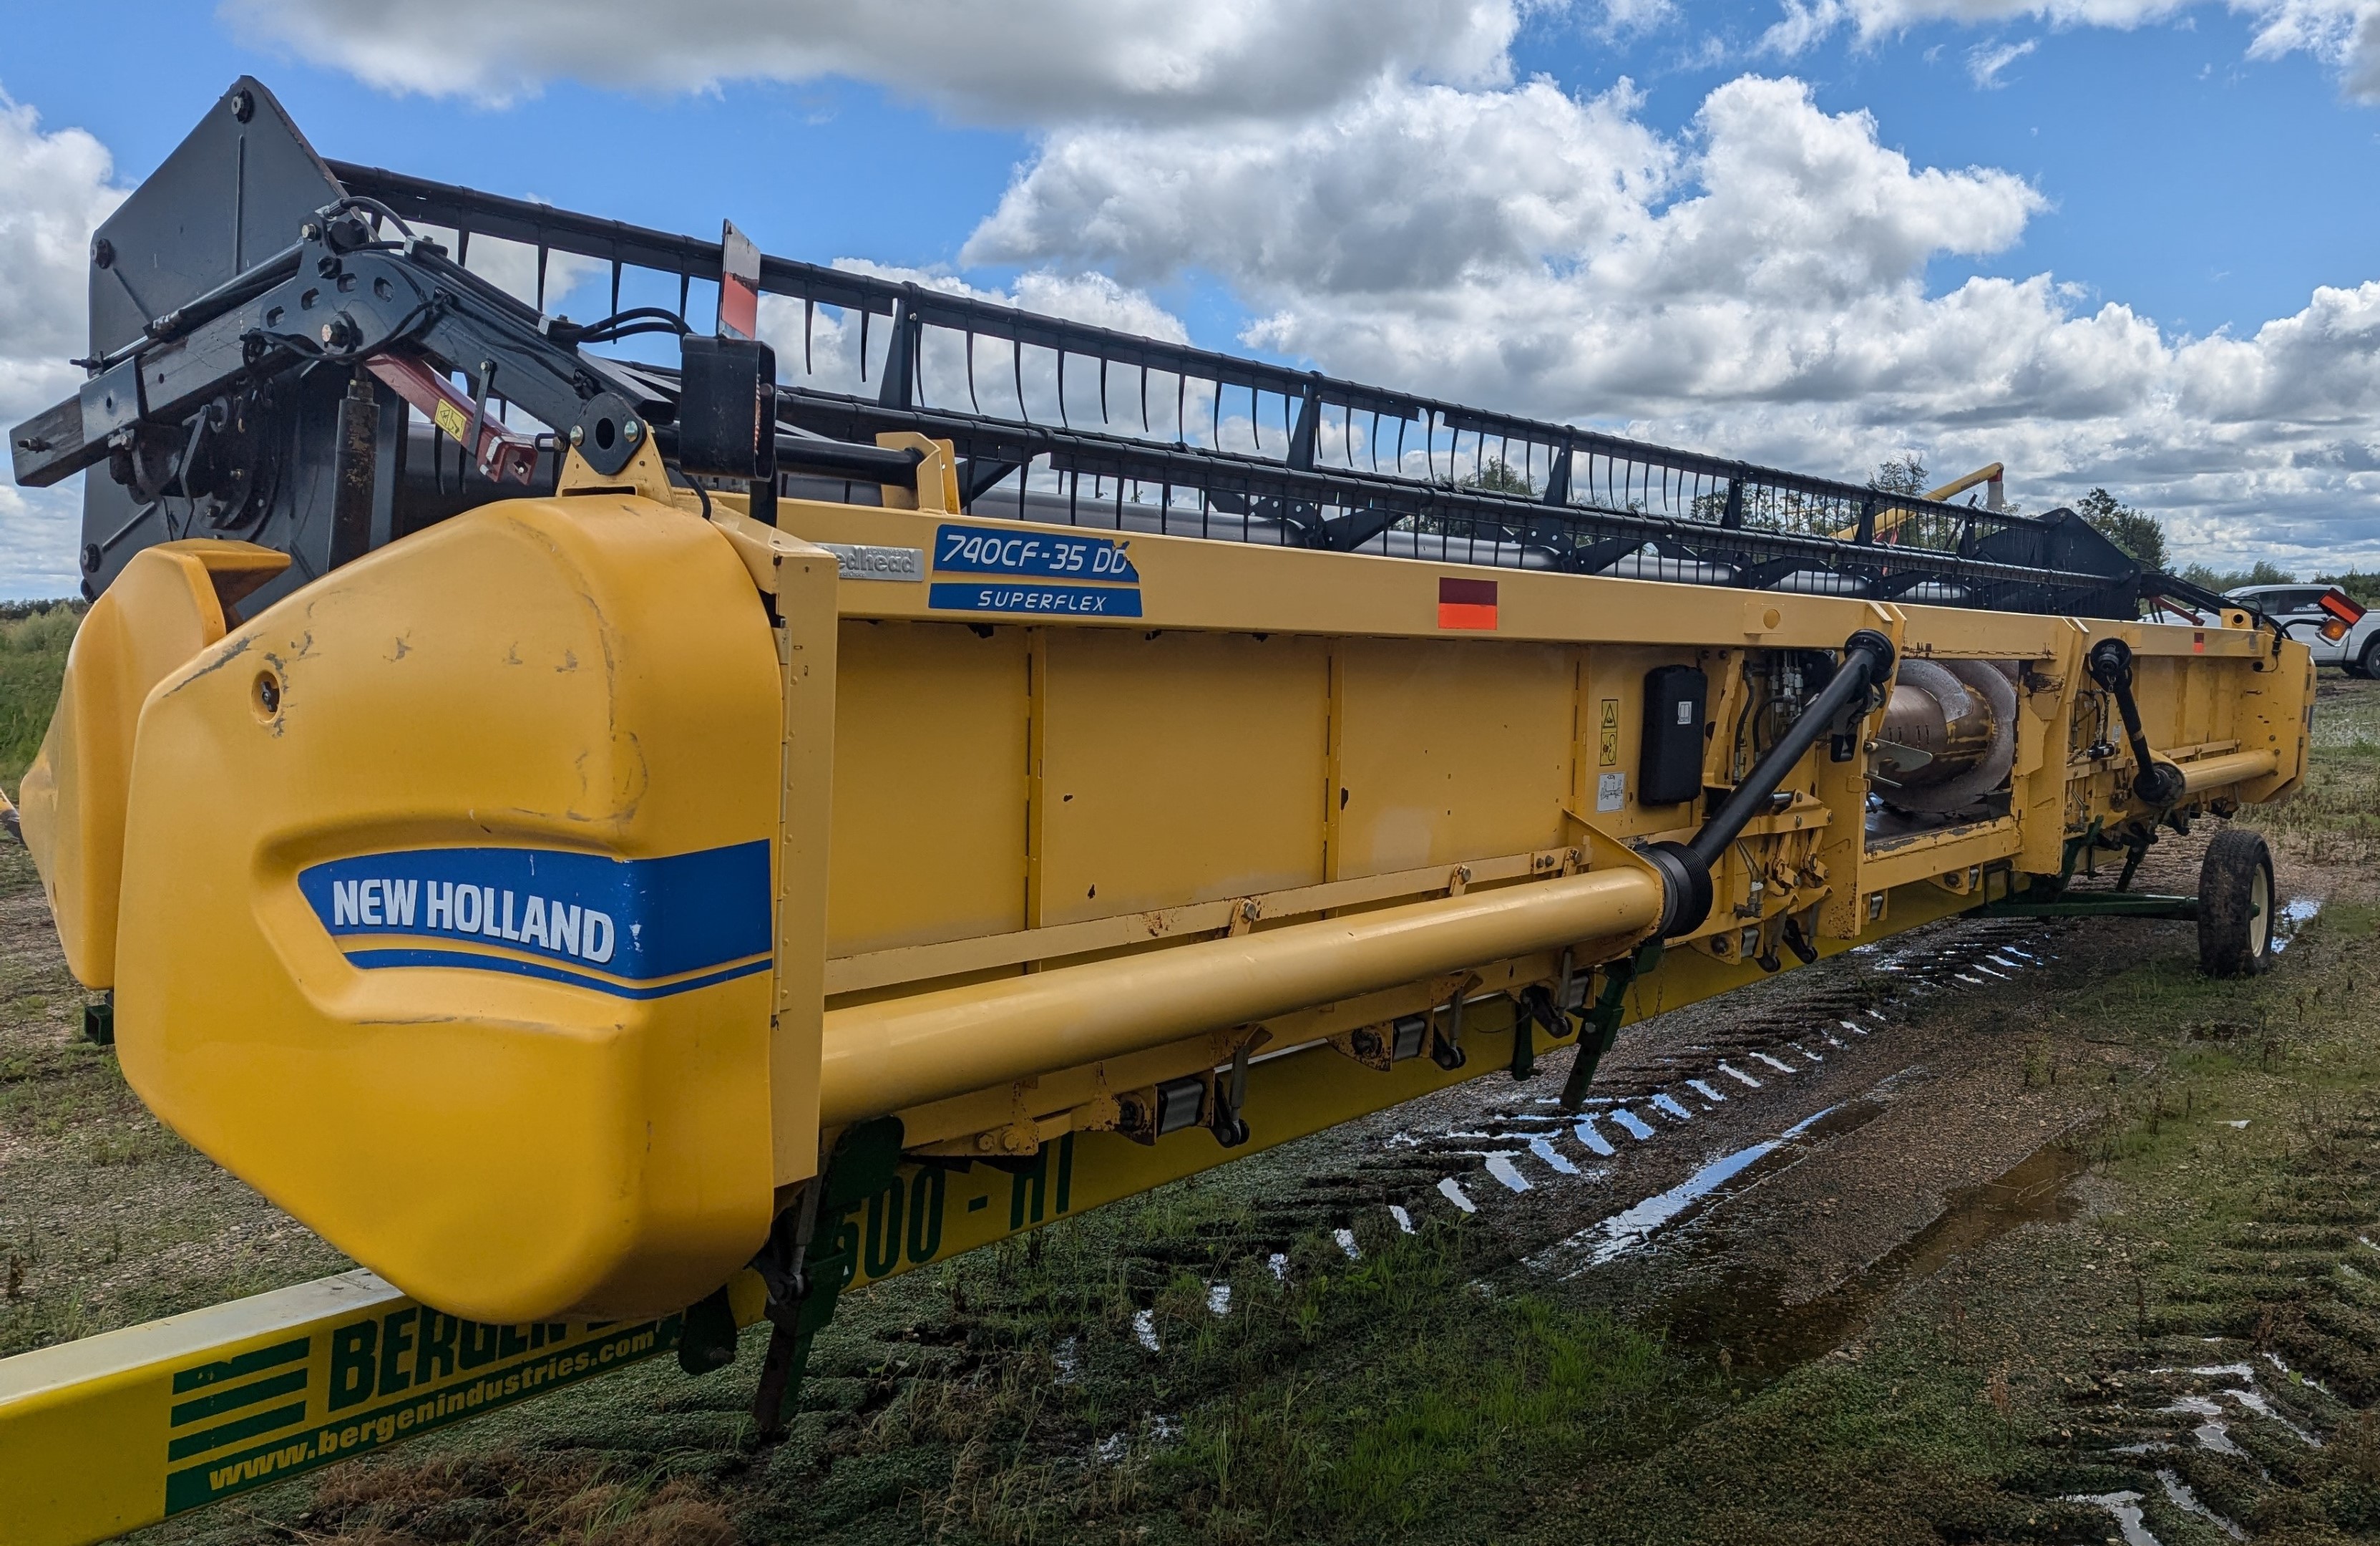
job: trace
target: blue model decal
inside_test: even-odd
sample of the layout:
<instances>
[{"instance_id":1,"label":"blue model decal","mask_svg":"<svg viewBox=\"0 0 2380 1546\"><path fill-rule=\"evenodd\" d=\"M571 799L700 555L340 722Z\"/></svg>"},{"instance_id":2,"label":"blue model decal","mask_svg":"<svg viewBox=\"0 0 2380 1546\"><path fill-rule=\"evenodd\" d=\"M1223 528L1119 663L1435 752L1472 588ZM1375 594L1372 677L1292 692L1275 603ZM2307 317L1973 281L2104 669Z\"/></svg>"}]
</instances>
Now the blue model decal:
<instances>
[{"instance_id":1,"label":"blue model decal","mask_svg":"<svg viewBox=\"0 0 2380 1546\"><path fill-rule=\"evenodd\" d=\"M652 859L627 860L555 850L497 847L427 849L359 856L311 866L298 875L299 891L334 938L401 936L495 946L504 956L468 950L365 948L348 953L358 967L452 966L565 980L638 999L681 992L766 968L772 943L769 843L755 842ZM609 978L648 983L704 974L648 988L629 988Z\"/></svg>"},{"instance_id":2,"label":"blue model decal","mask_svg":"<svg viewBox=\"0 0 2380 1546\"><path fill-rule=\"evenodd\" d=\"M1136 584L1140 578L1126 554L1124 543L1111 539L1037 532L1025 532L944 524L938 529L933 566L941 571Z\"/></svg>"},{"instance_id":3,"label":"blue model decal","mask_svg":"<svg viewBox=\"0 0 2380 1546\"><path fill-rule=\"evenodd\" d=\"M1001 613L1031 613L1136 618L1142 616L1140 592L1136 587L1102 587L936 582L929 587L929 603L932 609Z\"/></svg>"}]
</instances>

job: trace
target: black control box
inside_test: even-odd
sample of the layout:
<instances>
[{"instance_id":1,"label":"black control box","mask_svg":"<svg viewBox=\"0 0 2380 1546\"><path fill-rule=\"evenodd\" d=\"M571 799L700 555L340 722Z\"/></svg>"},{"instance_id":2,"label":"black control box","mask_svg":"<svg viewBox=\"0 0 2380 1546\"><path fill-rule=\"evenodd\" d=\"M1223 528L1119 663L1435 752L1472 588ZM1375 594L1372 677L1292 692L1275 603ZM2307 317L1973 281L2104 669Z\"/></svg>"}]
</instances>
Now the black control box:
<instances>
[{"instance_id":1,"label":"black control box","mask_svg":"<svg viewBox=\"0 0 2380 1546\"><path fill-rule=\"evenodd\" d=\"M772 480L776 471L775 359L769 345L752 340L689 335L682 340L681 394L675 420L680 469L688 474L753 481Z\"/></svg>"},{"instance_id":2,"label":"black control box","mask_svg":"<svg viewBox=\"0 0 2380 1546\"><path fill-rule=\"evenodd\" d=\"M1702 795L1707 679L1702 668L1685 665L1664 665L1646 673L1644 690L1645 716L1640 751L1638 802L1645 806L1668 806L1695 800Z\"/></svg>"}]
</instances>

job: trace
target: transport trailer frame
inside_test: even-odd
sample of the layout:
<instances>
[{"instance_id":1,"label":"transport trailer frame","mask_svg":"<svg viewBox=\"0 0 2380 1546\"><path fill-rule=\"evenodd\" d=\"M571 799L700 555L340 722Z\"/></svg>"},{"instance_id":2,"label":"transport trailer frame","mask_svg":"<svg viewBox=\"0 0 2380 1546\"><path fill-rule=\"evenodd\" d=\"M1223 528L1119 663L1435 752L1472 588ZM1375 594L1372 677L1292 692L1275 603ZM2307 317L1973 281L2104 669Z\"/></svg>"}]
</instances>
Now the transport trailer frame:
<instances>
[{"instance_id":1,"label":"transport trailer frame","mask_svg":"<svg viewBox=\"0 0 2380 1546\"><path fill-rule=\"evenodd\" d=\"M757 1431L775 1432L841 1293L1473 1077L1532 1077L1541 1050L1578 1047L1561 1099L1574 1110L1621 1024L1963 910L2081 910L2070 877L2104 851L2137 858L2160 832L2293 791L2306 769L2312 660L2259 617L2134 566L2081 522L1912 499L1492 416L794 264L320 163L260 85L245 80L102 231L90 384L11 435L20 479L87 478L93 602L24 803L24 823L78 980L108 994L126 1077L163 1120L370 1270L0 1362L0 1546L91 1540L668 1349L696 1373L734 1360L738 1326L772 1322L754 1395ZM440 219L674 273L680 308L573 328L494 289L404 221ZM1072 357L1251 395L1248 446L1029 422L1025 347ZM892 318L892 371L876 396L785 388L752 330L762 292ZM2197 898L2133 901L2197 919L2207 969L2253 972L2270 959L2271 869L2260 839L2219 833ZM1008 338L1018 413L959 412L927 388L977 336ZM1425 468L1354 466L1352 413L1425 426ZM228 187L239 215L226 252L186 251L170 235ZM126 320L124 266L178 275L170 309ZM721 337L682 331L706 260L723 271ZM647 330L678 340L677 369L588 352ZM2150 591L2212 608L2204 627L2132 621Z\"/></svg>"}]
</instances>

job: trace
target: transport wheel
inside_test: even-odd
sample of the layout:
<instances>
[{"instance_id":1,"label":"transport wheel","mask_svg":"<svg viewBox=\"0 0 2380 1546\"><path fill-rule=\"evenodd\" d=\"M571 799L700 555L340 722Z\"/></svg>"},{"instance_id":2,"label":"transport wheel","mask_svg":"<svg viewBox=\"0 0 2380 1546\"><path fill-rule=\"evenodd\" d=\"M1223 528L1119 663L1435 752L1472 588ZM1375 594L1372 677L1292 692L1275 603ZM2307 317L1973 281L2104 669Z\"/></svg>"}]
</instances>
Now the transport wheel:
<instances>
[{"instance_id":1,"label":"transport wheel","mask_svg":"<svg viewBox=\"0 0 2380 1546\"><path fill-rule=\"evenodd\" d=\"M2198 914L2201 969L2219 979L2250 976L2265 971L2273 960L2274 873L2269 849L2260 834L2233 826L2215 834L2203 863Z\"/></svg>"},{"instance_id":2,"label":"transport wheel","mask_svg":"<svg viewBox=\"0 0 2380 1546\"><path fill-rule=\"evenodd\" d=\"M2366 678L2380 676L2380 632L2367 642L2361 655L2353 663L2351 668L2354 674Z\"/></svg>"}]
</instances>

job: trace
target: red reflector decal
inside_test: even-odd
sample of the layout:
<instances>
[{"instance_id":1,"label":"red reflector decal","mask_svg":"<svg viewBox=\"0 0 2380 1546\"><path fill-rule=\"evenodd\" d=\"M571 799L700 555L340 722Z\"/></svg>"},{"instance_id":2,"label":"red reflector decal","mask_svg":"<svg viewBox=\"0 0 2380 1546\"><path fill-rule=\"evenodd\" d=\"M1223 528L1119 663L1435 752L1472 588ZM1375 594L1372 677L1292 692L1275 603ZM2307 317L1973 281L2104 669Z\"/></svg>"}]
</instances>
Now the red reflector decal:
<instances>
[{"instance_id":1,"label":"red reflector decal","mask_svg":"<svg viewBox=\"0 0 2380 1546\"><path fill-rule=\"evenodd\" d=\"M2193 632L2193 651L2203 653L2205 649L2205 635L2204 630L2198 630Z\"/></svg>"},{"instance_id":2,"label":"red reflector decal","mask_svg":"<svg viewBox=\"0 0 2380 1546\"><path fill-rule=\"evenodd\" d=\"M1442 629L1492 631L1498 628L1498 581L1441 577L1439 585L1438 626Z\"/></svg>"},{"instance_id":3,"label":"red reflector decal","mask_svg":"<svg viewBox=\"0 0 2380 1546\"><path fill-rule=\"evenodd\" d=\"M757 338L758 284L760 255L756 246L730 222L722 222L722 271L719 299L719 335L747 339Z\"/></svg>"},{"instance_id":4,"label":"red reflector decal","mask_svg":"<svg viewBox=\"0 0 2380 1546\"><path fill-rule=\"evenodd\" d=\"M2361 620L2367 609L2337 589L2324 592L2320 599L2321 608L2344 623L2351 625Z\"/></svg>"}]
</instances>

